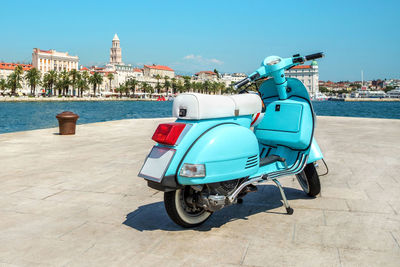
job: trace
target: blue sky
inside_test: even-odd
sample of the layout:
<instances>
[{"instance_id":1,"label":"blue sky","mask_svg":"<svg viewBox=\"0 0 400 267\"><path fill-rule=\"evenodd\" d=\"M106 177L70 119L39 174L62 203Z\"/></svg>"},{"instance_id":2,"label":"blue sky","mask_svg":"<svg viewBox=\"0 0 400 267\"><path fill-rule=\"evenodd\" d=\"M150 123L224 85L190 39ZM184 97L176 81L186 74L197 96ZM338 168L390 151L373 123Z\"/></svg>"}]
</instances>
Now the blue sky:
<instances>
[{"instance_id":1,"label":"blue sky","mask_svg":"<svg viewBox=\"0 0 400 267\"><path fill-rule=\"evenodd\" d=\"M296 53L306 54L322 51L326 52L326 57L319 61L320 71L320 79L337 81L342 80L360 80L360 70L364 70L365 79L390 78L400 78L400 20L399 15L400 1L328 1L251 1L109 1L3 1L0 10L0 22L2 26L0 32L0 60L8 62L31 62L32 48L51 49L68 52L80 56L80 65L101 65L109 61L109 50L114 33L118 33L121 42L123 62L137 65L152 63L167 65L177 70L192 72L216 68L223 72L251 72L258 67L263 58L269 55L290 56Z\"/></svg>"}]
</instances>

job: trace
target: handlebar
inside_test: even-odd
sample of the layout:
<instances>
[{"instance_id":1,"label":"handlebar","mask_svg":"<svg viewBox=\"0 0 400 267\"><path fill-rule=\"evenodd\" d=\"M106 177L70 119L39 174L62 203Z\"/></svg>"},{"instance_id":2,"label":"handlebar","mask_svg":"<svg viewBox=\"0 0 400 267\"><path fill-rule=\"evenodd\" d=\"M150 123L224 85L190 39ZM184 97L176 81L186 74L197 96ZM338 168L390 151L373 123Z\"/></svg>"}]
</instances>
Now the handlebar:
<instances>
[{"instance_id":1,"label":"handlebar","mask_svg":"<svg viewBox=\"0 0 400 267\"><path fill-rule=\"evenodd\" d=\"M312 60L316 59L321 58L324 56L323 52L318 52L320 53L311 54L304 57L306 61Z\"/></svg>"},{"instance_id":2,"label":"handlebar","mask_svg":"<svg viewBox=\"0 0 400 267\"><path fill-rule=\"evenodd\" d=\"M262 64L262 66L258 69L251 75L241 80L234 84L234 88L237 90L247 84L256 80L261 77L266 77L272 72L276 73L277 67L281 71L289 69L297 65L302 64L306 61L312 60L324 57L323 52L319 52L302 57L298 54L292 56L294 57L284 59L275 56L267 57Z\"/></svg>"},{"instance_id":3,"label":"handlebar","mask_svg":"<svg viewBox=\"0 0 400 267\"><path fill-rule=\"evenodd\" d=\"M248 77L245 78L234 84L234 88L237 89L238 89L250 82L250 78Z\"/></svg>"},{"instance_id":4,"label":"handlebar","mask_svg":"<svg viewBox=\"0 0 400 267\"><path fill-rule=\"evenodd\" d=\"M234 88L237 89L238 89L243 86L250 82L251 82L259 78L260 77L259 73L255 73L250 76L245 78L234 84Z\"/></svg>"}]
</instances>

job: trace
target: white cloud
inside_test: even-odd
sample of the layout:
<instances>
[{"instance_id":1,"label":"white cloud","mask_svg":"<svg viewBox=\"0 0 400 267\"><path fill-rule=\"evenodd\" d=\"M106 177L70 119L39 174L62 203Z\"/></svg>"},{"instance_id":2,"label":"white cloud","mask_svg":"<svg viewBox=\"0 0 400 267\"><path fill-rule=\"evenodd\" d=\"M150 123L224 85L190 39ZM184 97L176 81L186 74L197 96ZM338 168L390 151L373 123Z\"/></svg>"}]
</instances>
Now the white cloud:
<instances>
[{"instance_id":1,"label":"white cloud","mask_svg":"<svg viewBox=\"0 0 400 267\"><path fill-rule=\"evenodd\" d=\"M223 63L223 61L213 58L210 59L206 58L205 58L200 55L189 54L182 59L187 60L189 60L198 63L206 65L216 64L217 65L222 65Z\"/></svg>"}]
</instances>

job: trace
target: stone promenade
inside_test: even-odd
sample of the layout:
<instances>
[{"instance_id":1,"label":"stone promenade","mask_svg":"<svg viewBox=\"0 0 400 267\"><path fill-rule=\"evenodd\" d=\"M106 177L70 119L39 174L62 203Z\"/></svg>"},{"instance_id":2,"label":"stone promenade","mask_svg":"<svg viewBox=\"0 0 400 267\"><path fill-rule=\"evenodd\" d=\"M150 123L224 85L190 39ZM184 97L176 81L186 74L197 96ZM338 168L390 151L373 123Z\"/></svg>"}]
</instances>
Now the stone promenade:
<instances>
[{"instance_id":1,"label":"stone promenade","mask_svg":"<svg viewBox=\"0 0 400 267\"><path fill-rule=\"evenodd\" d=\"M215 213L202 227L189 230L178 227L168 218L163 205L163 193L148 188L144 180L136 176L153 143L150 137L158 124L173 119L138 119L79 125L75 136L58 136L55 128L0 135L0 266L400 266L400 120L327 117L318 117L316 135L330 169L329 175L321 177L322 193L316 200L306 197L293 177L281 179L294 212L292 216L286 214L277 188L271 184L260 185L258 192L247 196L242 205L232 206ZM320 165L319 172L324 173L324 168Z\"/></svg>"}]
</instances>

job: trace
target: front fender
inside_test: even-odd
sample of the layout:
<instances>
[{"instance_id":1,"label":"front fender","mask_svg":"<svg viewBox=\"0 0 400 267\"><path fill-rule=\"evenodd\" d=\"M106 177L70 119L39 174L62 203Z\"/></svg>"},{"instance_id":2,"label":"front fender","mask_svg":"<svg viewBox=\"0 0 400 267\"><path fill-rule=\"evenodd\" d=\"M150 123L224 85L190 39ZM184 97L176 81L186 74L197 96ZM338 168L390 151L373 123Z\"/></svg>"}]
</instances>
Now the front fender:
<instances>
[{"instance_id":1,"label":"front fender","mask_svg":"<svg viewBox=\"0 0 400 267\"><path fill-rule=\"evenodd\" d=\"M225 124L214 128L198 139L188 152L179 167L177 175L178 182L183 185L204 184L225 181L245 177L257 172L259 165L259 150L258 141L253 132L249 129L242 126L231 124ZM206 170L206 177L197 178L183 177L179 175L179 171L184 163L197 164L205 164ZM247 164L248 160L253 164ZM254 157L256 161L254 164Z\"/></svg>"}]
</instances>

